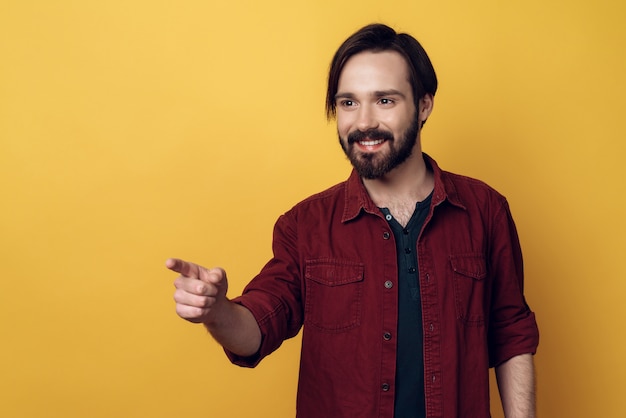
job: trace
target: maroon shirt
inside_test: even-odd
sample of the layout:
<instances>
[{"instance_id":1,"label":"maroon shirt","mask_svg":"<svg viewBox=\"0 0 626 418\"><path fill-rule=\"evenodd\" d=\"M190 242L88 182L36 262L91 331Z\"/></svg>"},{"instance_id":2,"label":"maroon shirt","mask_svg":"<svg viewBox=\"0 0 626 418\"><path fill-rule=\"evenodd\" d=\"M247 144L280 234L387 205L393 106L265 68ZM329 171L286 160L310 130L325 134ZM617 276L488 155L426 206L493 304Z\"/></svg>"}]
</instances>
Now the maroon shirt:
<instances>
[{"instance_id":1,"label":"maroon shirt","mask_svg":"<svg viewBox=\"0 0 626 418\"><path fill-rule=\"evenodd\" d=\"M279 218L275 226L273 246L274 256L236 301L249 309L258 321L262 335L262 344L256 356L245 358L226 352L234 363L251 368L280 346L283 340L295 336L303 325L301 363L297 402L297 418L393 417L396 364L396 333L398 320L397 259L393 234L380 211L371 200L358 175L354 171L348 180L303 201ZM440 170L435 161L423 155L434 174L435 183L430 210L417 243L423 326L426 417L463 418L489 418L489 384L488 367L497 365L517 355L535 352L538 344L538 327L523 295L523 265L518 236L505 198L482 182Z\"/></svg>"}]
</instances>

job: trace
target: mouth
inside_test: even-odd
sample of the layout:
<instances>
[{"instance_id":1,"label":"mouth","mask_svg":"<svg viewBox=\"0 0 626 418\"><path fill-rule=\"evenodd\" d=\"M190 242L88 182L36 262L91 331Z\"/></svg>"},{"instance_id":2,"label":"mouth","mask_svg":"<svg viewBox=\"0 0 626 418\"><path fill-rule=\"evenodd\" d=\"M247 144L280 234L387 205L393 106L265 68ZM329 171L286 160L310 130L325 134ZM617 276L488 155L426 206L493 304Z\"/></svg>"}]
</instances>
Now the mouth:
<instances>
[{"instance_id":1,"label":"mouth","mask_svg":"<svg viewBox=\"0 0 626 418\"><path fill-rule=\"evenodd\" d=\"M348 134L346 140L348 146L353 146L355 151L361 154L373 154L384 148L386 143L394 140L394 135L388 131L380 129L371 129L367 131L356 130Z\"/></svg>"},{"instance_id":2,"label":"mouth","mask_svg":"<svg viewBox=\"0 0 626 418\"><path fill-rule=\"evenodd\" d=\"M383 146L387 139L381 138L375 139L365 138L365 139L354 141L354 143L359 150L366 153L372 153L378 151Z\"/></svg>"},{"instance_id":3,"label":"mouth","mask_svg":"<svg viewBox=\"0 0 626 418\"><path fill-rule=\"evenodd\" d=\"M366 140L357 141L358 144L365 147L370 147L382 144L382 143L386 141L383 139L378 139L374 140L370 139L364 139Z\"/></svg>"}]
</instances>

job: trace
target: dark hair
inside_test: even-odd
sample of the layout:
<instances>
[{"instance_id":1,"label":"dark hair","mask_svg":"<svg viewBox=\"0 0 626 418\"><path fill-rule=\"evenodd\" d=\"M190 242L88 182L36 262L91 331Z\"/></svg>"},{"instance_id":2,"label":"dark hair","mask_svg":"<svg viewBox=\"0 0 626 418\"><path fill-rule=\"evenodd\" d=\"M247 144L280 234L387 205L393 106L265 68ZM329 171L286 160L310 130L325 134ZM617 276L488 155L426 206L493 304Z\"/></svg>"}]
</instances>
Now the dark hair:
<instances>
[{"instance_id":1,"label":"dark hair","mask_svg":"<svg viewBox=\"0 0 626 418\"><path fill-rule=\"evenodd\" d=\"M336 114L335 96L337 93L339 78L344 66L348 59L357 54L366 51L380 52L389 50L397 52L405 58L409 71L409 80L412 87L416 109L419 109L419 101L426 93L434 96L437 88L437 78L431 62L424 49L414 37L405 33L398 34L395 30L383 24L371 24L360 29L343 42L335 54L332 60L329 73L326 101L326 113L328 119L332 119Z\"/></svg>"}]
</instances>

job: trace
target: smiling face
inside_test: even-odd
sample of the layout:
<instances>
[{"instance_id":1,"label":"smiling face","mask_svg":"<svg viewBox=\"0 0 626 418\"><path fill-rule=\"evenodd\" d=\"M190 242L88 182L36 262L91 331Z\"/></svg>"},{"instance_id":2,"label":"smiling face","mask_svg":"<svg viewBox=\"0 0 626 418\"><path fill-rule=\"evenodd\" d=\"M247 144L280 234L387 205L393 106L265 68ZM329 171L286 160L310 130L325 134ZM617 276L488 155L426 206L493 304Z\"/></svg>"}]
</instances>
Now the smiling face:
<instances>
[{"instance_id":1,"label":"smiling face","mask_svg":"<svg viewBox=\"0 0 626 418\"><path fill-rule=\"evenodd\" d=\"M400 54L394 51L375 52L367 51L352 56L345 64L340 75L335 100L337 112L337 127L341 145L354 167L361 176L368 179L379 179L407 160L414 151L421 151L419 140L419 127L428 116L432 107L432 96L426 95L424 100L420 100L420 110L415 107L406 61Z\"/></svg>"}]
</instances>

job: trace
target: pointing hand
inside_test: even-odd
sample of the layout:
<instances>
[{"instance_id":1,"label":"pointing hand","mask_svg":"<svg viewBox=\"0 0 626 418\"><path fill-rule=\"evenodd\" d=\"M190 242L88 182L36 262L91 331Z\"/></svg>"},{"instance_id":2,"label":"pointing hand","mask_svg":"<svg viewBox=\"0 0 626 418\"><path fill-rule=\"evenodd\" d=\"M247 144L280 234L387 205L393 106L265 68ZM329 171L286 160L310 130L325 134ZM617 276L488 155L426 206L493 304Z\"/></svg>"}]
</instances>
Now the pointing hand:
<instances>
[{"instance_id":1,"label":"pointing hand","mask_svg":"<svg viewBox=\"0 0 626 418\"><path fill-rule=\"evenodd\" d=\"M178 259L168 259L165 264L167 268L180 274L174 281L175 288L174 299L176 303L176 312L182 318L194 323L204 323L211 319L212 313L218 309L221 303L227 301L226 296L228 285L226 274L224 270L220 268L208 269L193 263Z\"/></svg>"}]
</instances>

